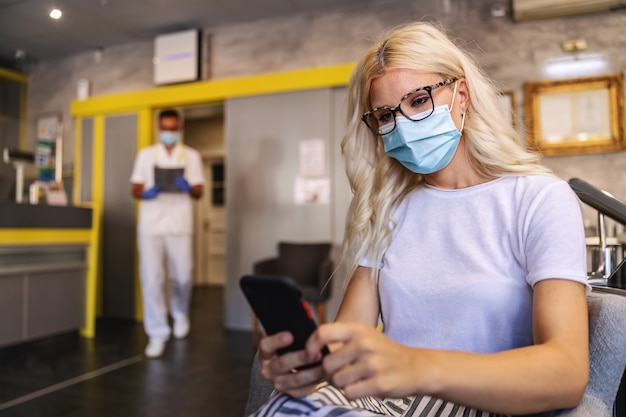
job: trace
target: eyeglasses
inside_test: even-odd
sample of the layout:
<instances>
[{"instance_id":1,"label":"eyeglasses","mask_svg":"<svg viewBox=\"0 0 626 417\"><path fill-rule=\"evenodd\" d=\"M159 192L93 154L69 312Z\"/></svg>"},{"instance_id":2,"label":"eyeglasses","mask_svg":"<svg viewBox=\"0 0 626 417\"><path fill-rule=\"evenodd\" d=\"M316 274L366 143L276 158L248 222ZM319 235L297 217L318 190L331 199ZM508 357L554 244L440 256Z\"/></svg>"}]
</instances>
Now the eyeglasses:
<instances>
[{"instance_id":1,"label":"eyeglasses","mask_svg":"<svg viewBox=\"0 0 626 417\"><path fill-rule=\"evenodd\" d=\"M399 112L408 119L417 122L428 118L434 111L434 103L432 95L432 91L440 87L448 85L457 81L457 78L450 78L437 84L421 87L414 90L403 96L398 106L394 107L381 106L372 109L361 116L362 120L375 135L380 136L391 133L396 127L396 113Z\"/></svg>"}]
</instances>

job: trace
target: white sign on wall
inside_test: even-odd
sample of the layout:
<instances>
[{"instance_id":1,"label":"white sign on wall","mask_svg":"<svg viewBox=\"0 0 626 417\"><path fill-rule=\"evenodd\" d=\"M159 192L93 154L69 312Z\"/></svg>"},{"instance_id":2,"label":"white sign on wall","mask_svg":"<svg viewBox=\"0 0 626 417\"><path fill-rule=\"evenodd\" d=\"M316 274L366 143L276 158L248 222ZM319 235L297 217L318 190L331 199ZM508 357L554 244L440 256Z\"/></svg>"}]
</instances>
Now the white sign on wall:
<instances>
[{"instance_id":1,"label":"white sign on wall","mask_svg":"<svg viewBox=\"0 0 626 417\"><path fill-rule=\"evenodd\" d=\"M326 176L326 167L325 144L324 139L306 139L299 142L299 176L295 178L294 187L294 200L297 205L325 204L326 206L330 201L330 179Z\"/></svg>"},{"instance_id":2,"label":"white sign on wall","mask_svg":"<svg viewBox=\"0 0 626 417\"><path fill-rule=\"evenodd\" d=\"M161 35L158 35L155 39L155 45L153 61L154 67L154 82L156 85L180 82L196 81L199 77L199 62L200 38L198 30L193 29L185 31Z\"/></svg>"}]
</instances>

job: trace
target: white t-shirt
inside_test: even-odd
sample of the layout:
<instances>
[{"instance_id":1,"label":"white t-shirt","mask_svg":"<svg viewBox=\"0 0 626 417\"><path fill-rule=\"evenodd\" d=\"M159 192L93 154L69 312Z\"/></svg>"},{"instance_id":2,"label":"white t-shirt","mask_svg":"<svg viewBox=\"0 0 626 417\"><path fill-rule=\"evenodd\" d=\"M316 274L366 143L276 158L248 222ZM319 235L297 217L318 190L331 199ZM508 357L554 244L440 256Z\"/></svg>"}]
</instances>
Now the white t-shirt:
<instances>
[{"instance_id":1,"label":"white t-shirt","mask_svg":"<svg viewBox=\"0 0 626 417\"><path fill-rule=\"evenodd\" d=\"M391 244L383 257L379 279L379 291L384 332L393 339L411 346L486 353L532 345L532 286L543 279L560 278L581 282L587 286L585 236L579 201L566 182L552 177L538 176L507 176L479 185L459 190L444 190L424 185L411 192L398 206L393 216L397 223Z\"/></svg>"},{"instance_id":2,"label":"white t-shirt","mask_svg":"<svg viewBox=\"0 0 626 417\"><path fill-rule=\"evenodd\" d=\"M156 198L148 200L142 200L139 209L137 232L143 235L192 235L193 215L192 200L188 193L174 193L160 192ZM163 144L158 144L142 149L136 157L130 183L144 185L144 191L154 186L154 166L162 168L184 168L184 176L191 186L204 184L203 170L201 156L196 150L181 144L176 145L170 155Z\"/></svg>"}]
</instances>

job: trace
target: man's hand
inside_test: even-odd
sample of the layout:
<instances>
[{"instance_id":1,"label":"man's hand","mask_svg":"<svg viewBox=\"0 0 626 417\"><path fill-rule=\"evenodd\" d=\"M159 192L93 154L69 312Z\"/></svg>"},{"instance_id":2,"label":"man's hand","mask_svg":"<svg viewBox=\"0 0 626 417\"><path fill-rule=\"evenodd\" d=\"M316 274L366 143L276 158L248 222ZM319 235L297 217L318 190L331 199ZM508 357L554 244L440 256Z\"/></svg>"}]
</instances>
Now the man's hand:
<instances>
[{"instance_id":1,"label":"man's hand","mask_svg":"<svg viewBox=\"0 0 626 417\"><path fill-rule=\"evenodd\" d=\"M146 200L153 199L160 193L162 189L159 185L154 185L153 187L149 189L142 192L141 194L141 198Z\"/></svg>"},{"instance_id":2,"label":"man's hand","mask_svg":"<svg viewBox=\"0 0 626 417\"><path fill-rule=\"evenodd\" d=\"M187 180L183 177L177 177L174 182L175 186L180 190L187 193L191 192L192 188Z\"/></svg>"}]
</instances>

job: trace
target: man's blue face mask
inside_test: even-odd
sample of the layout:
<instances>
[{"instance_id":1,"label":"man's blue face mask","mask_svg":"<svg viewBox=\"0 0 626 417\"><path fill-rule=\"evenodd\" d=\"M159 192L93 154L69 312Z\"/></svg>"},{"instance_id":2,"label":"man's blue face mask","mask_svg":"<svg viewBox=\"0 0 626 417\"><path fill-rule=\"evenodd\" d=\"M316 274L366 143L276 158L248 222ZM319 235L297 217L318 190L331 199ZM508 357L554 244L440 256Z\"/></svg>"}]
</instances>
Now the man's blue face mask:
<instances>
[{"instance_id":1,"label":"man's blue face mask","mask_svg":"<svg viewBox=\"0 0 626 417\"><path fill-rule=\"evenodd\" d=\"M171 146L175 144L179 141L181 136L180 132L174 131L161 131L159 134L159 138L162 143L168 146Z\"/></svg>"}]
</instances>

